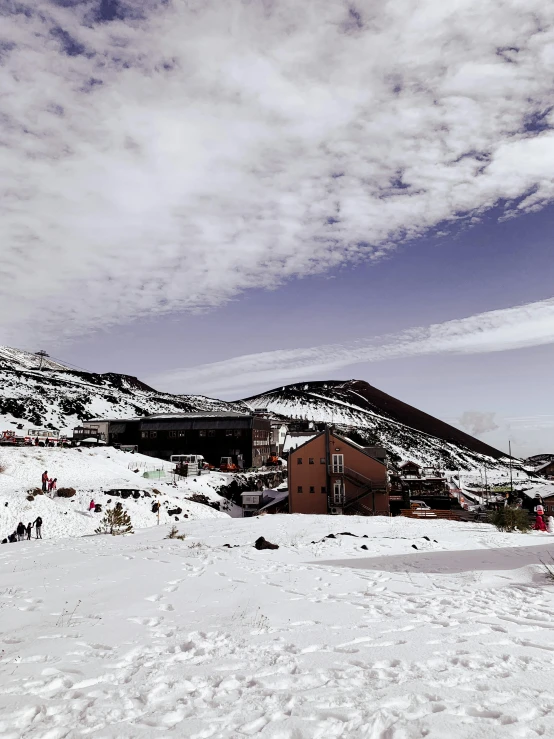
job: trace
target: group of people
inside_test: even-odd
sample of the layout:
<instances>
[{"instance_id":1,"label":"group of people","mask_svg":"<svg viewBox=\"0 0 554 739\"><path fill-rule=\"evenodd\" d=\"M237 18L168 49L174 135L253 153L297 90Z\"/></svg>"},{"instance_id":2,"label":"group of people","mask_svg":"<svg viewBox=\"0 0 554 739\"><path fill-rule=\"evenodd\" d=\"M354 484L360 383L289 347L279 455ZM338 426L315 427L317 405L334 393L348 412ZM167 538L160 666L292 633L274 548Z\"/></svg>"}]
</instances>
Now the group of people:
<instances>
[{"instance_id":1,"label":"group of people","mask_svg":"<svg viewBox=\"0 0 554 739\"><path fill-rule=\"evenodd\" d=\"M57 490L57 478L49 478L48 471L44 471L41 476L42 486L42 491L52 493Z\"/></svg>"},{"instance_id":2,"label":"group of people","mask_svg":"<svg viewBox=\"0 0 554 739\"><path fill-rule=\"evenodd\" d=\"M45 438L39 439L41 438L37 437L31 442L34 446L38 446L53 447L57 445L56 441L53 439Z\"/></svg>"},{"instance_id":3,"label":"group of people","mask_svg":"<svg viewBox=\"0 0 554 739\"><path fill-rule=\"evenodd\" d=\"M30 540L33 527L35 527L36 539L42 539L41 528L42 530L42 519L39 515L34 522L30 522L26 525L20 521L13 533L1 542L4 543L13 543L27 539Z\"/></svg>"}]
</instances>

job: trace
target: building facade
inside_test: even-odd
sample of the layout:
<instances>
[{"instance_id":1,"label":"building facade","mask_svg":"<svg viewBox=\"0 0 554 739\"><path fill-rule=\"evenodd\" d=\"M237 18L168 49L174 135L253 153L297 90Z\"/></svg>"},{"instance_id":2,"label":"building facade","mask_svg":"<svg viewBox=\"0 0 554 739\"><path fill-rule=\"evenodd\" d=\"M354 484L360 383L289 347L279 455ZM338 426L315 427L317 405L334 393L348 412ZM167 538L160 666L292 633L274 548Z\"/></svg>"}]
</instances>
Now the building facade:
<instances>
[{"instance_id":1,"label":"building facade","mask_svg":"<svg viewBox=\"0 0 554 739\"><path fill-rule=\"evenodd\" d=\"M364 515L389 515L389 489L387 465L374 448L364 448L326 428L288 453L289 512L309 514L337 514L344 513Z\"/></svg>"},{"instance_id":2,"label":"building facade","mask_svg":"<svg viewBox=\"0 0 554 739\"><path fill-rule=\"evenodd\" d=\"M73 437L74 441L81 441L86 438L96 438L110 445L138 445L140 434L140 424L142 419L140 418L118 419L104 419L96 418L83 422L81 426L73 429Z\"/></svg>"},{"instance_id":3,"label":"building facade","mask_svg":"<svg viewBox=\"0 0 554 739\"><path fill-rule=\"evenodd\" d=\"M259 467L265 463L270 454L270 439L271 431L269 419L250 414L243 414L231 412L215 412L211 413L186 413L149 416L140 420L139 452L164 459L177 454L202 454L208 463L218 466L222 457L230 457L239 468Z\"/></svg>"},{"instance_id":4,"label":"building facade","mask_svg":"<svg viewBox=\"0 0 554 739\"><path fill-rule=\"evenodd\" d=\"M270 420L271 430L271 453L281 457L283 453L283 449L288 430L288 426L281 421L274 420Z\"/></svg>"}]
</instances>

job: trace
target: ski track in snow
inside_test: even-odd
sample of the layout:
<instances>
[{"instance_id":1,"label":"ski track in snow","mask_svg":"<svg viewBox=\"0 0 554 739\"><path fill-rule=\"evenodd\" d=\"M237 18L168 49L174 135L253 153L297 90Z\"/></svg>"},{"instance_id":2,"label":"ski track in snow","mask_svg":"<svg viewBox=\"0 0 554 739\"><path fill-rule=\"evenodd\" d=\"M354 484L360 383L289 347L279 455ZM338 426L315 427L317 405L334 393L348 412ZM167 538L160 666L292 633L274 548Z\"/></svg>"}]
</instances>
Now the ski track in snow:
<instances>
[{"instance_id":1,"label":"ski track in snow","mask_svg":"<svg viewBox=\"0 0 554 739\"><path fill-rule=\"evenodd\" d=\"M167 526L126 537L100 537L24 543L0 548L0 734L3 738L122 737L186 736L192 739L254 736L288 739L351 737L389 739L553 736L554 589L537 564L519 567L518 547L554 542L550 535L507 535L484 525L358 517L266 516L247 520L218 519L179 524L186 540L166 540ZM431 574L419 570L413 543L421 550L454 562L458 550L472 551L514 547L513 568L496 571L481 569L452 574ZM345 568L332 565L342 559L408 555L411 567L397 571ZM281 545L278 551L256 551L251 544L260 534ZM349 531L368 538L342 537L320 541L327 533ZM228 550L223 544L241 545Z\"/></svg>"}]
</instances>

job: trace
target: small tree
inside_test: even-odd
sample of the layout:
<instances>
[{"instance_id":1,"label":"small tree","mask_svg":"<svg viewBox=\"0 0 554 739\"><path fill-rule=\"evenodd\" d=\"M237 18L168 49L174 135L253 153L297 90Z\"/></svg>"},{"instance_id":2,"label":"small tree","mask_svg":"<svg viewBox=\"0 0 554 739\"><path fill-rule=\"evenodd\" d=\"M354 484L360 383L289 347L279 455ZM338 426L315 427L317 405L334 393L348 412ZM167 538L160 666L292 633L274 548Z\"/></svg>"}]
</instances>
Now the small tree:
<instances>
[{"instance_id":1,"label":"small tree","mask_svg":"<svg viewBox=\"0 0 554 739\"><path fill-rule=\"evenodd\" d=\"M530 528L529 516L526 510L511 506L505 506L496 511L490 513L488 518L489 522L496 526L499 531L508 532L513 532L518 529L521 532L527 532Z\"/></svg>"},{"instance_id":2,"label":"small tree","mask_svg":"<svg viewBox=\"0 0 554 739\"><path fill-rule=\"evenodd\" d=\"M121 508L114 508L116 509L107 508L100 525L95 531L95 533L100 534L122 535L134 533L130 516Z\"/></svg>"},{"instance_id":3,"label":"small tree","mask_svg":"<svg viewBox=\"0 0 554 739\"><path fill-rule=\"evenodd\" d=\"M169 539L174 539L185 540L186 536L185 534L179 534L178 530L176 526L173 526L166 537L164 538Z\"/></svg>"}]
</instances>

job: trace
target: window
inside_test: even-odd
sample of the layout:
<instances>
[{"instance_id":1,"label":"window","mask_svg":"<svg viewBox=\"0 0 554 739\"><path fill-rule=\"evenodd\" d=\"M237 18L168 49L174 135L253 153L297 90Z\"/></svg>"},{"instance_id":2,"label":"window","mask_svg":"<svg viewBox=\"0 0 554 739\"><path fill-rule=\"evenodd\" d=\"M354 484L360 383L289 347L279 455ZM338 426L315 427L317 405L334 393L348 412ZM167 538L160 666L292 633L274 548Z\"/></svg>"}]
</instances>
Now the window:
<instances>
[{"instance_id":1,"label":"window","mask_svg":"<svg viewBox=\"0 0 554 739\"><path fill-rule=\"evenodd\" d=\"M243 436L242 435L242 430L238 429L234 431L234 435L237 437Z\"/></svg>"},{"instance_id":2,"label":"window","mask_svg":"<svg viewBox=\"0 0 554 739\"><path fill-rule=\"evenodd\" d=\"M327 492L326 487L324 486L321 487L321 492L322 494L326 494Z\"/></svg>"},{"instance_id":3,"label":"window","mask_svg":"<svg viewBox=\"0 0 554 739\"><path fill-rule=\"evenodd\" d=\"M150 434L150 438L157 438L157 432L155 431L151 431Z\"/></svg>"},{"instance_id":4,"label":"window","mask_svg":"<svg viewBox=\"0 0 554 739\"><path fill-rule=\"evenodd\" d=\"M314 464L314 458L309 458L309 464L312 465Z\"/></svg>"},{"instance_id":5,"label":"window","mask_svg":"<svg viewBox=\"0 0 554 739\"><path fill-rule=\"evenodd\" d=\"M300 465L302 464L302 458L298 457L300 458L297 458L297 464Z\"/></svg>"},{"instance_id":6,"label":"window","mask_svg":"<svg viewBox=\"0 0 554 739\"><path fill-rule=\"evenodd\" d=\"M320 458L320 464L326 464L326 460L325 457L321 457L323 458Z\"/></svg>"},{"instance_id":7,"label":"window","mask_svg":"<svg viewBox=\"0 0 554 739\"><path fill-rule=\"evenodd\" d=\"M341 479L333 482L333 499L335 504L342 505L344 498L344 491Z\"/></svg>"},{"instance_id":8,"label":"window","mask_svg":"<svg viewBox=\"0 0 554 739\"><path fill-rule=\"evenodd\" d=\"M303 491L303 490L302 486L298 486L297 489L297 493L302 493Z\"/></svg>"},{"instance_id":9,"label":"window","mask_svg":"<svg viewBox=\"0 0 554 739\"><path fill-rule=\"evenodd\" d=\"M147 431L142 431L141 433L141 437L144 438L148 438L149 434L149 432Z\"/></svg>"},{"instance_id":10,"label":"window","mask_svg":"<svg viewBox=\"0 0 554 739\"><path fill-rule=\"evenodd\" d=\"M215 430L208 430L207 435L209 437L214 437L215 435Z\"/></svg>"},{"instance_id":11,"label":"window","mask_svg":"<svg viewBox=\"0 0 554 739\"><path fill-rule=\"evenodd\" d=\"M344 454L332 454L332 469L333 473L338 474L342 474L344 471Z\"/></svg>"},{"instance_id":12,"label":"window","mask_svg":"<svg viewBox=\"0 0 554 739\"><path fill-rule=\"evenodd\" d=\"M176 438L177 436L177 432L175 431L169 431L169 438Z\"/></svg>"},{"instance_id":13,"label":"window","mask_svg":"<svg viewBox=\"0 0 554 739\"><path fill-rule=\"evenodd\" d=\"M233 435L233 430L231 429L226 429L226 436L228 437Z\"/></svg>"},{"instance_id":14,"label":"window","mask_svg":"<svg viewBox=\"0 0 554 739\"><path fill-rule=\"evenodd\" d=\"M206 437L206 430L199 430L199 437Z\"/></svg>"},{"instance_id":15,"label":"window","mask_svg":"<svg viewBox=\"0 0 554 739\"><path fill-rule=\"evenodd\" d=\"M181 438L184 438L185 436L185 430L184 432L183 430L178 432L178 436Z\"/></svg>"},{"instance_id":16,"label":"window","mask_svg":"<svg viewBox=\"0 0 554 739\"><path fill-rule=\"evenodd\" d=\"M315 493L315 488L314 486L310 486L309 488L309 492L311 493Z\"/></svg>"}]
</instances>

